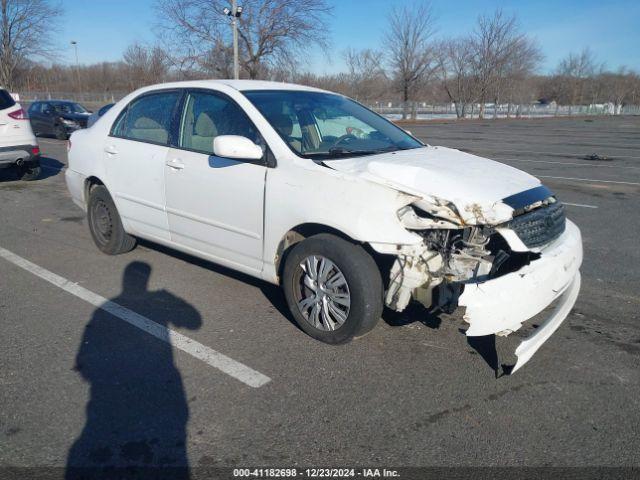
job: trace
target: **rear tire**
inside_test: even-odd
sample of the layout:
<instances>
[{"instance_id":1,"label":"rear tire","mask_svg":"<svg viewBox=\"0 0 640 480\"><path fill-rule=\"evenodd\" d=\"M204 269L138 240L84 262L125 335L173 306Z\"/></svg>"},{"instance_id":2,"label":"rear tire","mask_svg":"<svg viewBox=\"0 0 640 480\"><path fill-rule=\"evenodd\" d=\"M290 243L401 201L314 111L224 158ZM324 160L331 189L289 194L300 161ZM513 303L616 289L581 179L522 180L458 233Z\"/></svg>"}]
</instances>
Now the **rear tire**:
<instances>
[{"instance_id":1,"label":"rear tire","mask_svg":"<svg viewBox=\"0 0 640 480\"><path fill-rule=\"evenodd\" d=\"M55 127L55 135L56 139L61 140L68 140L69 136L62 125L59 125Z\"/></svg>"},{"instance_id":2,"label":"rear tire","mask_svg":"<svg viewBox=\"0 0 640 480\"><path fill-rule=\"evenodd\" d=\"M102 185L97 185L91 189L87 208L89 228L93 239L97 247L104 253L110 255L116 255L125 253L130 251L136 246L136 239L132 236L126 233L123 227L121 219L116 207L107 189Z\"/></svg>"},{"instance_id":3,"label":"rear tire","mask_svg":"<svg viewBox=\"0 0 640 480\"><path fill-rule=\"evenodd\" d=\"M41 172L41 168L40 164L35 166L28 167L24 166L20 167L18 173L20 180L27 181L31 181L35 180L40 177Z\"/></svg>"},{"instance_id":4,"label":"rear tire","mask_svg":"<svg viewBox=\"0 0 640 480\"><path fill-rule=\"evenodd\" d=\"M282 285L289 309L300 328L313 338L328 344L342 344L367 333L374 328L381 316L383 308L383 286L379 269L371 256L360 246L330 234L320 234L311 237L295 245L286 257L282 280Z\"/></svg>"}]
</instances>

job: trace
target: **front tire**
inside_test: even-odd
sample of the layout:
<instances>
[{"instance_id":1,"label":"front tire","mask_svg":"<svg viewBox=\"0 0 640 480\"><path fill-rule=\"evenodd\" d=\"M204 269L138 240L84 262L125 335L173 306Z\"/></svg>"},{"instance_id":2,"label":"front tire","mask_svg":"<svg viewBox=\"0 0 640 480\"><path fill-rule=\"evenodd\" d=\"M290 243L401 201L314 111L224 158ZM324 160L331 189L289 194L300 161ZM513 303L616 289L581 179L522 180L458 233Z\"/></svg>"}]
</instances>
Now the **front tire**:
<instances>
[{"instance_id":1,"label":"front tire","mask_svg":"<svg viewBox=\"0 0 640 480\"><path fill-rule=\"evenodd\" d=\"M55 127L55 135L56 139L61 140L68 140L69 136L66 131L62 125L59 125Z\"/></svg>"},{"instance_id":2,"label":"front tire","mask_svg":"<svg viewBox=\"0 0 640 480\"><path fill-rule=\"evenodd\" d=\"M286 258L283 274L282 284L289 309L300 328L312 337L325 343L334 344L347 343L355 337L362 336L374 328L381 316L383 308L383 287L380 272L372 257L362 247L330 234L320 234L311 237L295 245Z\"/></svg>"},{"instance_id":3,"label":"front tire","mask_svg":"<svg viewBox=\"0 0 640 480\"><path fill-rule=\"evenodd\" d=\"M102 185L97 185L91 189L87 208L89 228L93 239L97 247L104 253L110 255L115 255L125 253L133 249L136 244L135 238L125 232L120 216L112 199L106 188Z\"/></svg>"}]
</instances>

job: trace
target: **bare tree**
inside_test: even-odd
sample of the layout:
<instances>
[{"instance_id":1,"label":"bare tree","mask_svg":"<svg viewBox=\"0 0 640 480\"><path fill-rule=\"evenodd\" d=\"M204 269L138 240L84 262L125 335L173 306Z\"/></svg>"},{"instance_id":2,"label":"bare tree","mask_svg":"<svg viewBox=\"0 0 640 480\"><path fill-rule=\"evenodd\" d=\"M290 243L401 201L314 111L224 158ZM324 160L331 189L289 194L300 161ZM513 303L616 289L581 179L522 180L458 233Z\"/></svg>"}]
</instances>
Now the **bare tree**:
<instances>
[{"instance_id":1,"label":"bare tree","mask_svg":"<svg viewBox=\"0 0 640 480\"><path fill-rule=\"evenodd\" d=\"M454 103L456 111L457 118L464 118L468 112L468 107L477 100L478 91L473 69L473 45L469 39L463 38L461 39L450 40L441 44L438 49L440 56L439 70L444 89L450 101Z\"/></svg>"},{"instance_id":2,"label":"bare tree","mask_svg":"<svg viewBox=\"0 0 640 480\"><path fill-rule=\"evenodd\" d=\"M494 106L494 118L497 117L499 104L503 101L507 101L507 116L510 116L512 109L515 105L517 117L521 112L521 105L533 101L534 91L530 80L543 58L541 51L537 43L523 35L515 38L503 62L498 67L494 81L490 89L493 96Z\"/></svg>"},{"instance_id":3,"label":"bare tree","mask_svg":"<svg viewBox=\"0 0 640 480\"><path fill-rule=\"evenodd\" d=\"M163 49L157 46L151 47L143 45L139 43L132 43L125 51L123 55L123 60L128 68L129 72L128 76L131 90L146 85L162 82L166 77L168 70L168 61L167 56Z\"/></svg>"},{"instance_id":4,"label":"bare tree","mask_svg":"<svg viewBox=\"0 0 640 480\"><path fill-rule=\"evenodd\" d=\"M247 0L243 2L243 11L238 23L240 63L243 73L250 78L257 78L269 68L286 63L297 63L303 53L312 45L326 46L328 35L327 19L332 9L326 0ZM227 58L226 46L230 45L230 29L227 15L223 15L223 8L231 6L228 0L157 0L157 9L161 19L160 26L161 36L170 41L181 62L191 65L202 65L203 61L210 65L216 52L221 54L213 63L219 63Z\"/></svg>"},{"instance_id":5,"label":"bare tree","mask_svg":"<svg viewBox=\"0 0 640 480\"><path fill-rule=\"evenodd\" d=\"M562 102L570 105L570 106L583 104L586 99L587 92L589 88L589 79L593 78L597 73L598 67L595 57L590 49L586 48L578 54L571 53L565 58L560 61L556 71L557 83L558 81L557 95Z\"/></svg>"},{"instance_id":6,"label":"bare tree","mask_svg":"<svg viewBox=\"0 0 640 480\"><path fill-rule=\"evenodd\" d=\"M0 0L0 85L13 89L15 71L20 63L33 58L50 58L54 56L52 31L56 20L61 14L61 8L48 0Z\"/></svg>"},{"instance_id":7,"label":"bare tree","mask_svg":"<svg viewBox=\"0 0 640 480\"><path fill-rule=\"evenodd\" d=\"M598 101L609 102L613 104L613 114L619 115L622 111L623 106L630 102L633 96L634 92L637 88L639 80L638 75L624 67L620 67L617 72L604 72L598 75L597 82L599 86L598 91L600 95L596 100Z\"/></svg>"},{"instance_id":8,"label":"bare tree","mask_svg":"<svg viewBox=\"0 0 640 480\"><path fill-rule=\"evenodd\" d=\"M540 60L538 47L520 31L515 16L508 17L500 10L496 10L492 16L480 16L478 20L478 26L471 36L471 41L474 49L473 68L478 90L478 100L480 104L479 114L480 118L484 117L485 103L492 97L496 100L506 77L511 69L533 69Z\"/></svg>"},{"instance_id":9,"label":"bare tree","mask_svg":"<svg viewBox=\"0 0 640 480\"><path fill-rule=\"evenodd\" d=\"M385 37L385 46L389 54L388 62L396 83L396 85L402 96L403 108L402 118L407 119L409 103L415 100L415 94L421 82L425 82L432 78L437 69L437 60L431 39L435 31L435 19L431 6L427 3L417 3L413 5L405 5L401 8L393 9L389 18L388 30ZM412 111L412 117L415 118L415 107Z\"/></svg>"},{"instance_id":10,"label":"bare tree","mask_svg":"<svg viewBox=\"0 0 640 480\"><path fill-rule=\"evenodd\" d=\"M348 70L348 78L350 86L350 90L348 94L357 100L367 102L371 101L371 99L379 99L383 93L387 82L386 74L382 65L382 56L381 52L369 49L359 50L360 51L349 48L344 53L344 57Z\"/></svg>"}]
</instances>

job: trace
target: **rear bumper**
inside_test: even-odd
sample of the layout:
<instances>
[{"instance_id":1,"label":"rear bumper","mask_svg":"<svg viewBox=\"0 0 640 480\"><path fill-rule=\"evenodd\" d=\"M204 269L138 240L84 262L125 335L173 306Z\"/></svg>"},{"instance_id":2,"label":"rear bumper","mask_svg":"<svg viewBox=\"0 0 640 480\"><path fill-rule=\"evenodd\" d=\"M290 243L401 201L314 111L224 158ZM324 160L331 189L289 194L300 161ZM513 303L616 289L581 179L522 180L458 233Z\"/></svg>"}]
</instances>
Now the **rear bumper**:
<instances>
[{"instance_id":1,"label":"rear bumper","mask_svg":"<svg viewBox=\"0 0 640 480\"><path fill-rule=\"evenodd\" d=\"M16 145L18 146L4 147L0 147L0 168L5 168L10 167L20 162L27 166L36 166L40 164L40 154L33 154L33 149L37 147L37 145Z\"/></svg>"},{"instance_id":2,"label":"rear bumper","mask_svg":"<svg viewBox=\"0 0 640 480\"><path fill-rule=\"evenodd\" d=\"M464 318L470 325L466 333L469 337L494 334L506 335L519 329L525 321L536 315L557 300L555 309L534 334L523 342L516 351L518 361L512 372L520 368L551 335L567 317L577 298L580 286L580 268L583 256L581 235L578 226L567 220L565 232L555 241L541 251L541 257L530 264L517 271L486 282L466 284L463 294L459 297L459 305L466 307Z\"/></svg>"}]
</instances>

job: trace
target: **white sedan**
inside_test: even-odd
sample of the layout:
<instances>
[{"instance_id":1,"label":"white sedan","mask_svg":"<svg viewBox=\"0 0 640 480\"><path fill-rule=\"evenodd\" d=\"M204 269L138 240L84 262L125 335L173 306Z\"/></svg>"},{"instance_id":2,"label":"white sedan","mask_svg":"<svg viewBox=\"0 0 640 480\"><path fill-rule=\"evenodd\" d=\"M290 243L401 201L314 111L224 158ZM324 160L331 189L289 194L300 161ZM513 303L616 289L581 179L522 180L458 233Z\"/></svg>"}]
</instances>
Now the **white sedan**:
<instances>
[{"instance_id":1,"label":"white sedan","mask_svg":"<svg viewBox=\"0 0 640 480\"><path fill-rule=\"evenodd\" d=\"M382 117L344 96L304 86L271 82L218 80L182 82L152 86L133 92L106 112L92 128L72 133L66 181L73 200L87 211L91 234L98 248L109 255L131 251L139 237L183 251L282 286L293 317L305 332L324 343L344 343L373 329L385 306L400 312L413 300L446 310L464 306L468 335L507 335L555 301L556 309L516 351L518 370L560 325L574 304L579 291L582 244L579 228L565 218L563 206L539 180L512 167L449 148L426 145Z\"/></svg>"}]
</instances>

